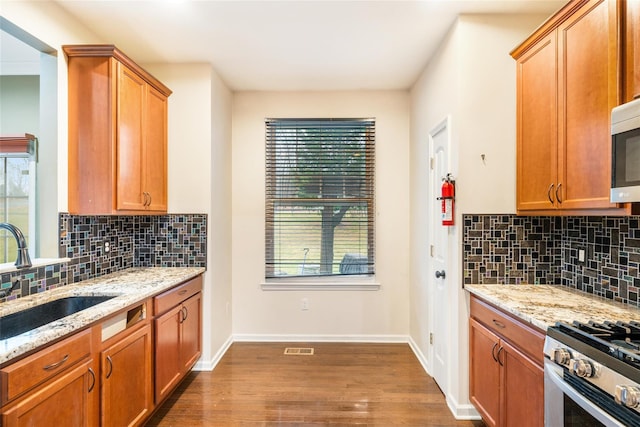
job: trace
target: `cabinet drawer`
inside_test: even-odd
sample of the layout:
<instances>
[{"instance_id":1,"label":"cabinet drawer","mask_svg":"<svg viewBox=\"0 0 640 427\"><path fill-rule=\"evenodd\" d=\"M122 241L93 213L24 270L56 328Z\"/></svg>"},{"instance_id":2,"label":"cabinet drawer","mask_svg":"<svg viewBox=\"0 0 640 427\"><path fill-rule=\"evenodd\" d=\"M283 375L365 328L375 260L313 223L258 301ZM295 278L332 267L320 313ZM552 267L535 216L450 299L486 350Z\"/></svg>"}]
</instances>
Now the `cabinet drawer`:
<instances>
[{"instance_id":1,"label":"cabinet drawer","mask_svg":"<svg viewBox=\"0 0 640 427\"><path fill-rule=\"evenodd\" d=\"M90 355L91 351L91 330L87 329L15 363L0 370L0 381L2 393L2 399L1 404L8 402L28 390L52 377Z\"/></svg>"},{"instance_id":2,"label":"cabinet drawer","mask_svg":"<svg viewBox=\"0 0 640 427\"><path fill-rule=\"evenodd\" d=\"M202 290L202 276L200 275L188 281L159 295L154 298L154 315L158 315L181 303L183 301L194 295Z\"/></svg>"},{"instance_id":3,"label":"cabinet drawer","mask_svg":"<svg viewBox=\"0 0 640 427\"><path fill-rule=\"evenodd\" d=\"M471 301L471 316L519 349L530 357L542 366L543 360L544 333L532 328L502 312L482 301L472 296Z\"/></svg>"}]
</instances>

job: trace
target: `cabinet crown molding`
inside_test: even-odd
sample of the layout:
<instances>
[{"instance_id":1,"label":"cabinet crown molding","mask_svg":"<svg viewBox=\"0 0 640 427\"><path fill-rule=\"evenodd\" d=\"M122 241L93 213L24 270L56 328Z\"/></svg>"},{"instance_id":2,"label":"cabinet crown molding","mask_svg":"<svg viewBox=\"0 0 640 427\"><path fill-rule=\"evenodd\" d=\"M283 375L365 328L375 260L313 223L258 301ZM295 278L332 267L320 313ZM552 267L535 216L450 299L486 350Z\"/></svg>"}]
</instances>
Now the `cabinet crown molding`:
<instances>
[{"instance_id":1,"label":"cabinet crown molding","mask_svg":"<svg viewBox=\"0 0 640 427\"><path fill-rule=\"evenodd\" d=\"M577 10L590 0L571 0L561 8L544 22L523 42L514 48L510 53L513 59L518 59L541 39L546 36L568 18Z\"/></svg>"},{"instance_id":2,"label":"cabinet crown molding","mask_svg":"<svg viewBox=\"0 0 640 427\"><path fill-rule=\"evenodd\" d=\"M67 57L112 57L128 67L153 87L167 97L171 95L172 91L156 78L140 66L114 45L110 44L88 44L84 45L63 45L62 48Z\"/></svg>"}]
</instances>

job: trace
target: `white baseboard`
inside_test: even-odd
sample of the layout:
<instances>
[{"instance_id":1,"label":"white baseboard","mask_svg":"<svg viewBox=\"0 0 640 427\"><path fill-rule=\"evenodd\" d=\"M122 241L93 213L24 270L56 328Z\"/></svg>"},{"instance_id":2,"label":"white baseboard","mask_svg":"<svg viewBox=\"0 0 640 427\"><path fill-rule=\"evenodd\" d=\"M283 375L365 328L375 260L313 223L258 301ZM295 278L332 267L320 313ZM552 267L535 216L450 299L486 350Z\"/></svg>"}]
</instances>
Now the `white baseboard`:
<instances>
[{"instance_id":1,"label":"white baseboard","mask_svg":"<svg viewBox=\"0 0 640 427\"><path fill-rule=\"evenodd\" d=\"M451 395L447 394L446 399L446 403L454 417L458 420L480 420L481 417L473 405L469 403L467 404L461 404L454 399Z\"/></svg>"},{"instance_id":2,"label":"white baseboard","mask_svg":"<svg viewBox=\"0 0 640 427\"><path fill-rule=\"evenodd\" d=\"M196 363L193 369L195 371L212 371L220 361L226 352L233 342L233 338L231 335L225 342L214 356L210 360L206 361L201 358Z\"/></svg>"},{"instance_id":3,"label":"white baseboard","mask_svg":"<svg viewBox=\"0 0 640 427\"><path fill-rule=\"evenodd\" d=\"M460 405L451 395L447 394L446 397L446 402L449 409L453 416L458 420L477 420L482 419L473 405L469 404ZM409 336L409 344L426 373L431 376L430 371L430 366L429 362L413 339Z\"/></svg>"},{"instance_id":4,"label":"white baseboard","mask_svg":"<svg viewBox=\"0 0 640 427\"><path fill-rule=\"evenodd\" d=\"M404 335L314 335L280 334L276 335L268 334L233 334L233 342L351 342L374 343L408 343L408 336Z\"/></svg>"},{"instance_id":5,"label":"white baseboard","mask_svg":"<svg viewBox=\"0 0 640 427\"><path fill-rule=\"evenodd\" d=\"M425 371L428 375L433 376L430 372L430 367L429 362L413 339L414 338L410 337L408 342L412 350Z\"/></svg>"}]
</instances>

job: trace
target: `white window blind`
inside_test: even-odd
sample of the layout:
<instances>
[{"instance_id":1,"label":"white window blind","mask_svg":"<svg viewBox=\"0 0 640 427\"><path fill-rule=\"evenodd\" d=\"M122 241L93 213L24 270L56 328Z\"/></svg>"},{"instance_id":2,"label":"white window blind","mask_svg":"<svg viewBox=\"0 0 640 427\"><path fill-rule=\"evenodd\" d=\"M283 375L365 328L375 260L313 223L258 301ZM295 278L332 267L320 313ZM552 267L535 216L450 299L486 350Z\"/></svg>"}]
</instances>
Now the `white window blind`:
<instances>
[{"instance_id":1,"label":"white window blind","mask_svg":"<svg viewBox=\"0 0 640 427\"><path fill-rule=\"evenodd\" d=\"M374 176L375 154L375 121L371 119L267 119L266 127L266 278L313 276L359 275L374 273Z\"/></svg>"}]
</instances>

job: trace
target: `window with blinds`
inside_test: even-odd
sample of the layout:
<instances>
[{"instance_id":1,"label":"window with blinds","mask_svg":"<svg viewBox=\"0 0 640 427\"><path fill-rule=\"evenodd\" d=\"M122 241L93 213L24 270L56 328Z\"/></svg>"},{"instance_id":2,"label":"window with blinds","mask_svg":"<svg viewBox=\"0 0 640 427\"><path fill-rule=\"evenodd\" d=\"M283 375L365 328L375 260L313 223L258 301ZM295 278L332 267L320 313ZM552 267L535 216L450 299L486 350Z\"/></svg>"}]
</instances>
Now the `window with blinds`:
<instances>
[{"instance_id":1,"label":"window with blinds","mask_svg":"<svg viewBox=\"0 0 640 427\"><path fill-rule=\"evenodd\" d=\"M371 119L267 119L266 124L266 278L374 274L374 178L375 154L375 121Z\"/></svg>"}]
</instances>

